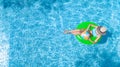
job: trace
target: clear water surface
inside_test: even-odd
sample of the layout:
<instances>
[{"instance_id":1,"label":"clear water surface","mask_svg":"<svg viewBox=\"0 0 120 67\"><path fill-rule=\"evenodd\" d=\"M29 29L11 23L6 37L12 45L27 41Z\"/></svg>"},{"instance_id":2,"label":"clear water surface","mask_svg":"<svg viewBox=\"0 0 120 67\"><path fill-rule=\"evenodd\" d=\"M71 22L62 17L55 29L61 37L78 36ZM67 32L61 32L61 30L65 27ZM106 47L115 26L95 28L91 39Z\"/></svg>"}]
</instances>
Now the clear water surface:
<instances>
[{"instance_id":1,"label":"clear water surface","mask_svg":"<svg viewBox=\"0 0 120 67\"><path fill-rule=\"evenodd\" d=\"M120 1L118 0L0 0L0 67L119 67L120 65ZM106 26L108 29L107 35L102 38L101 42L97 44L92 46L88 46L78 42L75 37L74 35L68 34L70 35L66 35L62 32L67 29L69 30L74 29L75 29L78 24L85 21L92 21L100 25Z\"/></svg>"}]
</instances>

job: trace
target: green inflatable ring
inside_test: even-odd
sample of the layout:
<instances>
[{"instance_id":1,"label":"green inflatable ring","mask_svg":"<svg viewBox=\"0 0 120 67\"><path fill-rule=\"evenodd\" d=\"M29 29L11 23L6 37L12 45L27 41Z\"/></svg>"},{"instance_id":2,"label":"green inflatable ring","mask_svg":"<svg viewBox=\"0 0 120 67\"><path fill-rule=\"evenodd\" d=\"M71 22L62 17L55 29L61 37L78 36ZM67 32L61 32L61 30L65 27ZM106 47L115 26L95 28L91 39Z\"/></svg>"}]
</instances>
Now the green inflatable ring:
<instances>
[{"instance_id":1,"label":"green inflatable ring","mask_svg":"<svg viewBox=\"0 0 120 67\"><path fill-rule=\"evenodd\" d=\"M87 28L89 24L94 24L92 25L98 26L98 25L92 22L84 22L80 23L77 27L77 29L86 29ZM92 45L93 43L88 40L83 39L80 35L76 35L77 40L82 43L88 45ZM90 39L94 41L97 37L93 36L91 36ZM90 27L89 31L90 30L93 30L94 28L95 27ZM98 40L99 41L101 38Z\"/></svg>"}]
</instances>

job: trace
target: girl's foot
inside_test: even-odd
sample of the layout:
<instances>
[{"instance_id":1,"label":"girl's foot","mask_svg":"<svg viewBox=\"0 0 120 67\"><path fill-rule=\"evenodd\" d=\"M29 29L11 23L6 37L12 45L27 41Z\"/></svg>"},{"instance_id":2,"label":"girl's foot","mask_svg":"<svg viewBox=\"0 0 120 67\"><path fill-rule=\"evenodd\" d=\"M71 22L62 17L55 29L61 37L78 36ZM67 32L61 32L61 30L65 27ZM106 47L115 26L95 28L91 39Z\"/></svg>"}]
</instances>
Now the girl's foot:
<instances>
[{"instance_id":1,"label":"girl's foot","mask_svg":"<svg viewBox=\"0 0 120 67\"><path fill-rule=\"evenodd\" d=\"M68 30L65 30L64 33L66 34L70 34L72 32Z\"/></svg>"}]
</instances>

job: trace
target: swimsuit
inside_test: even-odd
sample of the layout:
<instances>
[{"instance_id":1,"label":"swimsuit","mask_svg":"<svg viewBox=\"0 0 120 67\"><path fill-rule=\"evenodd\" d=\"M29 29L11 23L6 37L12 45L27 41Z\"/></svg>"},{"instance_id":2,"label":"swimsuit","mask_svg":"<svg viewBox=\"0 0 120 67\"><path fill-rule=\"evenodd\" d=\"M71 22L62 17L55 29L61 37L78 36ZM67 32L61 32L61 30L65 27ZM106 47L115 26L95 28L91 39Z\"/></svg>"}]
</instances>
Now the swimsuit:
<instances>
[{"instance_id":1,"label":"swimsuit","mask_svg":"<svg viewBox=\"0 0 120 67\"><path fill-rule=\"evenodd\" d=\"M81 34L81 37L84 38L86 37L90 37L90 32L88 31L85 33ZM92 31L92 35L96 37L97 37L96 29L93 29Z\"/></svg>"},{"instance_id":2,"label":"swimsuit","mask_svg":"<svg viewBox=\"0 0 120 67\"><path fill-rule=\"evenodd\" d=\"M88 31L84 34L81 34L81 36L82 38L87 37L91 36L90 35Z\"/></svg>"},{"instance_id":3,"label":"swimsuit","mask_svg":"<svg viewBox=\"0 0 120 67\"><path fill-rule=\"evenodd\" d=\"M97 35L96 29L93 29L92 31L92 35L96 37L97 37L98 33Z\"/></svg>"}]
</instances>

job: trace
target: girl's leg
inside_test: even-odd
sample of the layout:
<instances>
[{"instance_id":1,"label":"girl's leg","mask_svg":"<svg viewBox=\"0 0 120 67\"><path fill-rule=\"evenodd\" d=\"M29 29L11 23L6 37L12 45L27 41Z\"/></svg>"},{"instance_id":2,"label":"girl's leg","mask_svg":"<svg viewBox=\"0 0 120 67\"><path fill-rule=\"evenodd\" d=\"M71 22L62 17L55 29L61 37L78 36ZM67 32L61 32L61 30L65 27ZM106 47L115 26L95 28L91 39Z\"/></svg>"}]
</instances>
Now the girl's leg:
<instances>
[{"instance_id":1,"label":"girl's leg","mask_svg":"<svg viewBox=\"0 0 120 67\"><path fill-rule=\"evenodd\" d=\"M81 33L85 30L81 29L83 30L73 30L69 31L67 30L63 33L70 34L79 35L77 34L81 35Z\"/></svg>"},{"instance_id":2,"label":"girl's leg","mask_svg":"<svg viewBox=\"0 0 120 67\"><path fill-rule=\"evenodd\" d=\"M71 34L71 31L69 30L65 30L64 33L67 34Z\"/></svg>"},{"instance_id":3,"label":"girl's leg","mask_svg":"<svg viewBox=\"0 0 120 67\"><path fill-rule=\"evenodd\" d=\"M71 30L72 34L77 35L82 35L80 34L84 31L82 30L72 30L72 32Z\"/></svg>"}]
</instances>

